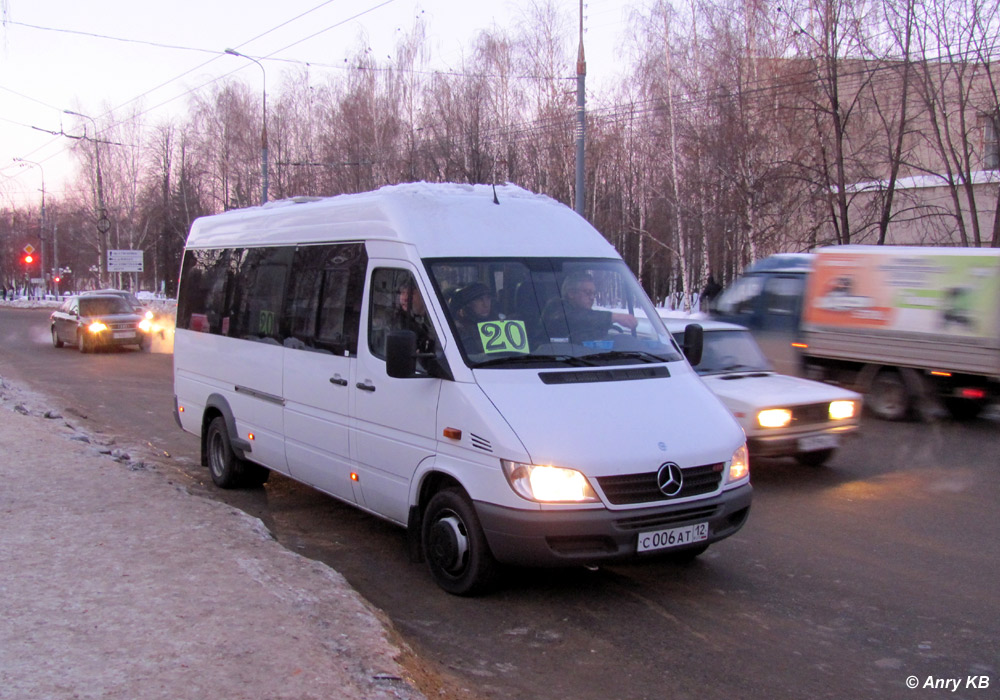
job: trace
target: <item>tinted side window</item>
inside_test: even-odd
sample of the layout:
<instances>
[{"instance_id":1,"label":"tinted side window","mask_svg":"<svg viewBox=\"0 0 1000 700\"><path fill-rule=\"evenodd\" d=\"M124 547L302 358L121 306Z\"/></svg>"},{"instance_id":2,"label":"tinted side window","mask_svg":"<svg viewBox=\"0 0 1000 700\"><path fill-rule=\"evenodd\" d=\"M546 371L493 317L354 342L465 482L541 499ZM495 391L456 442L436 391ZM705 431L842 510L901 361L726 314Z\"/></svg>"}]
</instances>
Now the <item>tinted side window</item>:
<instances>
[{"instance_id":1,"label":"tinted side window","mask_svg":"<svg viewBox=\"0 0 1000 700\"><path fill-rule=\"evenodd\" d=\"M239 283L235 288L230 307L228 328L223 327L221 333L234 337L282 342L282 307L285 297L294 251L292 247L248 249L238 265L237 275Z\"/></svg>"},{"instance_id":2,"label":"tinted side window","mask_svg":"<svg viewBox=\"0 0 1000 700\"><path fill-rule=\"evenodd\" d=\"M231 275L230 264L232 251L218 249L214 250L186 250L183 262L177 312L177 327L203 332L223 333L223 319L228 316L227 309L227 289Z\"/></svg>"},{"instance_id":3,"label":"tinted side window","mask_svg":"<svg viewBox=\"0 0 1000 700\"><path fill-rule=\"evenodd\" d=\"M367 257L363 243L299 247L295 253L294 268L295 272L288 302L288 337L285 342L287 346L336 353L356 355L364 277L367 264Z\"/></svg>"}]
</instances>

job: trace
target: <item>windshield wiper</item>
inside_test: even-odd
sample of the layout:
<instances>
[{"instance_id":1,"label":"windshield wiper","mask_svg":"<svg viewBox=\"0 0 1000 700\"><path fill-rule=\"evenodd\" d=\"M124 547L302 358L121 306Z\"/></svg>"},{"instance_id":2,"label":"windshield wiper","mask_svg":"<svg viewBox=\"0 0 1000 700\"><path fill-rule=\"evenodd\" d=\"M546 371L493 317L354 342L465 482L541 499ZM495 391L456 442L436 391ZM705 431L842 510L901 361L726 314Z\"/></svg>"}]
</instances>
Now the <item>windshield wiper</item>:
<instances>
[{"instance_id":1,"label":"windshield wiper","mask_svg":"<svg viewBox=\"0 0 1000 700\"><path fill-rule=\"evenodd\" d=\"M542 363L549 364L564 364L579 367L583 367L590 366L590 363L585 361L581 358L569 355L531 355L529 354L490 359L473 365L473 369L503 366L510 366L536 364Z\"/></svg>"},{"instance_id":2,"label":"windshield wiper","mask_svg":"<svg viewBox=\"0 0 1000 700\"><path fill-rule=\"evenodd\" d=\"M613 360L620 359L635 360L646 363L657 363L668 362L667 358L661 357L647 352L639 351L610 351L606 352L585 355L582 359L589 361Z\"/></svg>"}]
</instances>

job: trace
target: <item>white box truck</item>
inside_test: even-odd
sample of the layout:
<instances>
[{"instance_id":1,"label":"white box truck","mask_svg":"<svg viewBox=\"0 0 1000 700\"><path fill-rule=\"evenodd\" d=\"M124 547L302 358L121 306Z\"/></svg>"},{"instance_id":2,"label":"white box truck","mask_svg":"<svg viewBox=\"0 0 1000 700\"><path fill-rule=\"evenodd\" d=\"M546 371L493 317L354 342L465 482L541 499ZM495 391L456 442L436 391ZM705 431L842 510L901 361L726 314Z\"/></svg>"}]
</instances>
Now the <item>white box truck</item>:
<instances>
[{"instance_id":1,"label":"white box truck","mask_svg":"<svg viewBox=\"0 0 1000 700\"><path fill-rule=\"evenodd\" d=\"M472 594L488 584L498 563L545 566L588 565L666 555L685 560L739 530L747 519L752 496L745 438L736 421L693 371L623 260L601 234L568 207L518 188L418 183L329 198L299 198L197 219L188 237L180 279L174 357L175 416L182 428L201 437L203 462L219 487L261 484L273 470L408 529L413 551L425 560L437 584L453 594ZM688 354L700 353L694 328Z\"/></svg>"},{"instance_id":2,"label":"white box truck","mask_svg":"<svg viewBox=\"0 0 1000 700\"><path fill-rule=\"evenodd\" d=\"M919 414L940 401L957 419L974 417L990 402L996 400L1000 386L1000 249L944 248L851 245L818 249L809 275L803 311L800 351L806 376L848 384L868 394L866 404L878 417L898 421Z\"/></svg>"}]
</instances>

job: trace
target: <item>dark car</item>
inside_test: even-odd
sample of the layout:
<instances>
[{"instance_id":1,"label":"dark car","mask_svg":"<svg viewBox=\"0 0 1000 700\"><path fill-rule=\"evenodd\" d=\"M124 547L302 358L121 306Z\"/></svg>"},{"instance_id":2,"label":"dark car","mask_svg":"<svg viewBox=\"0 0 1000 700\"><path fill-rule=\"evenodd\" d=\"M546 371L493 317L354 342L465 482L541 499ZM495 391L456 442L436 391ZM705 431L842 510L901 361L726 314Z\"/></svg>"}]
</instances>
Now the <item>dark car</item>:
<instances>
[{"instance_id":1,"label":"dark car","mask_svg":"<svg viewBox=\"0 0 1000 700\"><path fill-rule=\"evenodd\" d=\"M141 348L147 347L149 336L142 329L143 316L119 295L105 294L88 294L70 297L51 315L51 328L53 344L57 349L67 343L76 345L82 353L105 347L124 345L135 345Z\"/></svg>"}]
</instances>

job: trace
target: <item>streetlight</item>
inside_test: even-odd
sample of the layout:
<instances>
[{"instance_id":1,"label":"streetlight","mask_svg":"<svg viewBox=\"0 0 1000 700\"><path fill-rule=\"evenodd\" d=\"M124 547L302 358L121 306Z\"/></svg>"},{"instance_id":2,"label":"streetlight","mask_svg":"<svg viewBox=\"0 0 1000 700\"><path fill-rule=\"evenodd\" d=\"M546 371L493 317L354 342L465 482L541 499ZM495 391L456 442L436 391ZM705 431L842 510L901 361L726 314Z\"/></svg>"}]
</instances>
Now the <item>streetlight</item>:
<instances>
[{"instance_id":1,"label":"streetlight","mask_svg":"<svg viewBox=\"0 0 1000 700\"><path fill-rule=\"evenodd\" d=\"M45 197L44 174L44 169L40 163L19 157L13 157L14 161L20 163L22 167L34 165L39 168L41 175L41 215L39 240L41 252L39 257L40 263L39 268L44 278L44 239L46 219L45 212ZM56 244L55 237L53 234L53 257L55 260L56 254ZM56 292L58 297L58 288ZM54 267L56 262L53 262Z\"/></svg>"},{"instance_id":2,"label":"streetlight","mask_svg":"<svg viewBox=\"0 0 1000 700\"><path fill-rule=\"evenodd\" d=\"M263 101L262 105L261 160L262 184L262 191L261 204L268 202L268 153L267 120L266 79L266 71L262 63L256 59L241 53L231 48L226 48L225 53L231 55L245 58L255 63L261 68L263 78L262 87Z\"/></svg>"},{"instance_id":3,"label":"streetlight","mask_svg":"<svg viewBox=\"0 0 1000 700\"><path fill-rule=\"evenodd\" d=\"M97 203L98 207L96 226L99 234L99 255L100 285L105 286L106 264L106 245L105 236L110 228L110 224L107 219L103 193L102 177L99 156L99 141L96 137L98 132L96 122L92 117L66 108L63 113L87 119L92 122L94 129L94 138L90 139L94 144L95 150L96 184Z\"/></svg>"}]
</instances>

